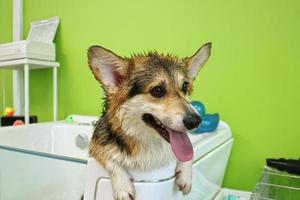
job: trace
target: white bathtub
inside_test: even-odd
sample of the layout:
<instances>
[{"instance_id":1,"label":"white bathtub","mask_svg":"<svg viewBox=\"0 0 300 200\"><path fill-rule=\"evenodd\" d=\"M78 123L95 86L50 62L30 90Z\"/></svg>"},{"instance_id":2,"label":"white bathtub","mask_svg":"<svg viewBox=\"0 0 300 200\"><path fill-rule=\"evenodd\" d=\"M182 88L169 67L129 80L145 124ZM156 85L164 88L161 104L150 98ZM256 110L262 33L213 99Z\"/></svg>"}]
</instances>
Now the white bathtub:
<instances>
[{"instance_id":1,"label":"white bathtub","mask_svg":"<svg viewBox=\"0 0 300 200\"><path fill-rule=\"evenodd\" d=\"M64 122L52 122L50 123L41 123L27 126L9 127L4 127L0 128L0 200L18 200L22 199L31 200L75 200L80 199L84 191L86 172L86 165L88 153L87 148L79 148L75 141L78 134L82 134L86 139L90 139L94 128L90 125L84 125L68 124Z\"/></svg>"}]
</instances>

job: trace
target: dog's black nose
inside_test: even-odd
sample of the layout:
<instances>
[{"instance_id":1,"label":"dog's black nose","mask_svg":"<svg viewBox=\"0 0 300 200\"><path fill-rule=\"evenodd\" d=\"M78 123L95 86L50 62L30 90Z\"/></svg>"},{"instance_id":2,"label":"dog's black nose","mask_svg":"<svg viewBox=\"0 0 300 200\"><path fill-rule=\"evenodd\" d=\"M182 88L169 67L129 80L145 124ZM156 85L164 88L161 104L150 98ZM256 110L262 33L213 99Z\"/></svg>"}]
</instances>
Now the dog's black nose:
<instances>
[{"instance_id":1,"label":"dog's black nose","mask_svg":"<svg viewBox=\"0 0 300 200\"><path fill-rule=\"evenodd\" d=\"M195 113L187 115L186 115L183 120L183 122L186 128L189 130L193 129L198 127L201 122L201 119L199 115L197 114L193 114Z\"/></svg>"}]
</instances>

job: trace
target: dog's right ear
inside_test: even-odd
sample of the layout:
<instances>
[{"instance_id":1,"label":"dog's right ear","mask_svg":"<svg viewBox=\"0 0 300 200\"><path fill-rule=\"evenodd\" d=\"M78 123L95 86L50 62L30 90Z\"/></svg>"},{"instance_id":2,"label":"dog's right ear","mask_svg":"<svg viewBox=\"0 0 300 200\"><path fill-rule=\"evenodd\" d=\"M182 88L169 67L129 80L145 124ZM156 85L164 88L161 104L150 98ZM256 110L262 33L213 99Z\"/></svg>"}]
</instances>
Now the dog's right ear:
<instances>
[{"instance_id":1,"label":"dog's right ear","mask_svg":"<svg viewBox=\"0 0 300 200\"><path fill-rule=\"evenodd\" d=\"M207 61L210 56L211 52L211 46L212 46L211 42L208 42L200 47L200 49L192 56L186 59L187 62L188 76L190 79L194 80L197 74L203 66Z\"/></svg>"},{"instance_id":2,"label":"dog's right ear","mask_svg":"<svg viewBox=\"0 0 300 200\"><path fill-rule=\"evenodd\" d=\"M104 89L108 91L110 89L112 89L119 86L125 78L127 65L127 62L122 58L111 51L100 46L91 46L88 50L88 63L90 68L96 79L97 80L103 85Z\"/></svg>"}]
</instances>

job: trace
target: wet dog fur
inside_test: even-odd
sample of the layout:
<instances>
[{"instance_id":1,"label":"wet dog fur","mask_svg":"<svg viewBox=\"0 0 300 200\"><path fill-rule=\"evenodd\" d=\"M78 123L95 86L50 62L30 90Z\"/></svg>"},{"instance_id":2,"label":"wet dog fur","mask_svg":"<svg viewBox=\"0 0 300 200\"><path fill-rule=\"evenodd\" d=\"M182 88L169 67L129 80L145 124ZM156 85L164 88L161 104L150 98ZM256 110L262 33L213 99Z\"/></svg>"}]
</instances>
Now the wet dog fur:
<instances>
[{"instance_id":1,"label":"wet dog fur","mask_svg":"<svg viewBox=\"0 0 300 200\"><path fill-rule=\"evenodd\" d=\"M201 121L187 99L192 90L192 84L198 72L209 58L211 50L211 43L205 43L192 57L180 58L170 55L165 55L154 52L134 55L129 58L122 58L111 51L100 46L93 46L88 49L88 61L90 69L103 88L106 98L103 113L96 126L89 148L89 154L97 160L107 171L110 174L115 200L133 200L135 197L135 191L132 183L127 173L127 170L146 170L158 168L167 165L176 159L172 150L169 137L166 130L175 130L185 135L188 130L197 127ZM177 161L176 176L176 183L183 194L187 194L191 191L192 173L192 160L183 162Z\"/></svg>"}]
</instances>

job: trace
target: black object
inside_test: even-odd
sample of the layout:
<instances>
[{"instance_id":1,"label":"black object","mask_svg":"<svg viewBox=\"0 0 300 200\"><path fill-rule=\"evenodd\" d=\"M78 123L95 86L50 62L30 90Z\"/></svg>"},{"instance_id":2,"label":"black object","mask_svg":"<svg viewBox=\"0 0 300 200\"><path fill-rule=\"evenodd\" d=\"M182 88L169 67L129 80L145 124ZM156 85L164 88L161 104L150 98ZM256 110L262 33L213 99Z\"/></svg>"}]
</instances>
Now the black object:
<instances>
[{"instance_id":1,"label":"black object","mask_svg":"<svg viewBox=\"0 0 300 200\"><path fill-rule=\"evenodd\" d=\"M17 120L23 120L21 121L25 122L25 117L23 116L5 116L1 117L1 126L9 126L13 125L13 123ZM37 123L38 121L37 116L30 116L29 119L30 123Z\"/></svg>"},{"instance_id":2,"label":"black object","mask_svg":"<svg viewBox=\"0 0 300 200\"><path fill-rule=\"evenodd\" d=\"M299 160L293 159L287 159L282 158L278 159L267 159L266 161L268 166L275 168L281 171L285 171L289 173L294 174L300 175L300 158Z\"/></svg>"}]
</instances>

